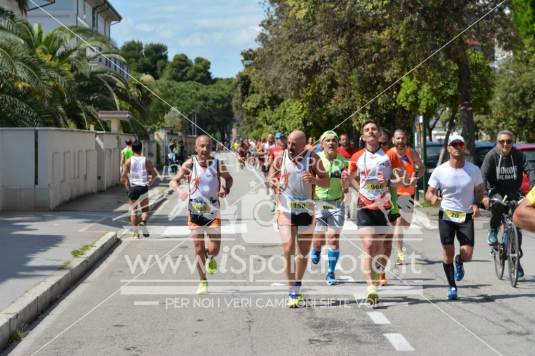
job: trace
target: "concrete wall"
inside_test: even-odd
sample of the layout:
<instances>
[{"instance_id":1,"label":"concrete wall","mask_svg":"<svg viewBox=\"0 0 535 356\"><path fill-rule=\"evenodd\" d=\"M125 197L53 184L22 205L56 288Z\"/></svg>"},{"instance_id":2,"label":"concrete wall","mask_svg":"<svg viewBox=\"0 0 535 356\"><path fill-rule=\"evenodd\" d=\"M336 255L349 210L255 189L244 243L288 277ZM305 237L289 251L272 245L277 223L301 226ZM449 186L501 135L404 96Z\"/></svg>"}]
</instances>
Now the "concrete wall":
<instances>
[{"instance_id":1,"label":"concrete wall","mask_svg":"<svg viewBox=\"0 0 535 356\"><path fill-rule=\"evenodd\" d=\"M130 135L121 135L89 131L54 128L0 128L0 210L51 210L63 203L82 195L103 190L120 183L120 152L127 138L135 138Z\"/></svg>"}]
</instances>

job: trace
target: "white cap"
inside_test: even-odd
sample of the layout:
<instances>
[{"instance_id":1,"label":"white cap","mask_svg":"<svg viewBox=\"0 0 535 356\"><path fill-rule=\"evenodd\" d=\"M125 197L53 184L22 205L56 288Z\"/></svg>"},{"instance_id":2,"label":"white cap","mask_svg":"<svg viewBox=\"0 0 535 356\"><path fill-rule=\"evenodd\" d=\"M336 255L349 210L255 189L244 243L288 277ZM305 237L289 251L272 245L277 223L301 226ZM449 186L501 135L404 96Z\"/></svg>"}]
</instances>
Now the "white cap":
<instances>
[{"instance_id":1,"label":"white cap","mask_svg":"<svg viewBox=\"0 0 535 356\"><path fill-rule=\"evenodd\" d=\"M449 136L448 145L455 141L459 141L463 143L465 143L464 138L460 135L457 133L453 133Z\"/></svg>"}]
</instances>

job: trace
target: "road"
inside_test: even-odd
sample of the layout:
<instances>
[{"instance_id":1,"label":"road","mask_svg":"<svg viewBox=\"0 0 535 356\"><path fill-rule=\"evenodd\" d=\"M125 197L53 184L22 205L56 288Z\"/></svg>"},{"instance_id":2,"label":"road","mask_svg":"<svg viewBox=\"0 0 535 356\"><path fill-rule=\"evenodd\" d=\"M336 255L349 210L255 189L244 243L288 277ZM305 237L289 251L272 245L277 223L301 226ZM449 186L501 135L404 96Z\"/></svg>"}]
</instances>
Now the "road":
<instances>
[{"instance_id":1,"label":"road","mask_svg":"<svg viewBox=\"0 0 535 356\"><path fill-rule=\"evenodd\" d=\"M523 263L527 277L514 289L507 281L496 278L486 241L486 219L478 219L474 261L465 265L466 277L459 285L459 301L446 301L446 283L441 262L441 252L436 222L421 212L407 237L406 245L414 260L408 266L395 268L389 274L389 285L381 290L382 304L374 309L362 302L365 286L358 268L360 245L352 223L346 223L341 245L342 258L337 276L341 283L328 288L324 282L325 266L310 266L304 278L306 304L300 309L286 309L286 290L282 267L280 240L271 220L270 203L257 175L249 170L238 171L232 166L231 173L235 179L235 186L224 207L223 219L224 231L218 273L209 277L211 294L202 297L194 296L198 278L188 265L192 260L192 245L185 228L184 209L176 209L184 204L173 194L156 211L151 219L152 233L149 239L133 240L125 234L122 242L109 257L35 325L24 339L10 351L12 355L124 355L285 354L299 355L350 354L396 355L401 352L423 355L530 355L535 347L535 317L534 311L535 283L535 240L533 234L525 237ZM225 155L226 162L233 163L231 156Z\"/></svg>"}]
</instances>

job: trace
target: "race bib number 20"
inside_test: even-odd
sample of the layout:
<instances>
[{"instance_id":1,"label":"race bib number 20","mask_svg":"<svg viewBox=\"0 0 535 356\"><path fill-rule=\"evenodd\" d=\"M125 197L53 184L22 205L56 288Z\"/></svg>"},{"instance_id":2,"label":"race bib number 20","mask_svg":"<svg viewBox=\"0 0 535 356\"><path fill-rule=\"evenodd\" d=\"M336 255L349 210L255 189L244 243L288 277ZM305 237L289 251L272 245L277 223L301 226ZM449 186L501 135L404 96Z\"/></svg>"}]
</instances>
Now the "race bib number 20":
<instances>
[{"instance_id":1,"label":"race bib number 20","mask_svg":"<svg viewBox=\"0 0 535 356\"><path fill-rule=\"evenodd\" d=\"M464 212L457 211L446 209L443 212L443 220L450 221L457 223L464 223L466 220L466 213Z\"/></svg>"}]
</instances>

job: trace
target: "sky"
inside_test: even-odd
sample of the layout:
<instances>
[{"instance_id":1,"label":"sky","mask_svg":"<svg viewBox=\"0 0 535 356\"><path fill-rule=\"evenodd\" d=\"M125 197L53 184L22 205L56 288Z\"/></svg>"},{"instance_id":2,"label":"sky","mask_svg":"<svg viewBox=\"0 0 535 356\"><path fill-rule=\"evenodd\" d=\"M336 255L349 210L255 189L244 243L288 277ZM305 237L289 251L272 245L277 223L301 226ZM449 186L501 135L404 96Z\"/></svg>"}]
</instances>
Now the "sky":
<instances>
[{"instance_id":1,"label":"sky","mask_svg":"<svg viewBox=\"0 0 535 356\"><path fill-rule=\"evenodd\" d=\"M127 40L139 40L144 43L153 42L160 42L167 45L170 61L175 54L186 53L192 60L198 56L206 58L211 61L211 71L214 77L234 77L242 68L240 52L245 49L259 47L254 40L260 31L259 24L265 15L261 0L152 0L148 1L138 0L111 0L112 4L123 18L121 22L111 27L111 38L120 46Z\"/></svg>"}]
</instances>

